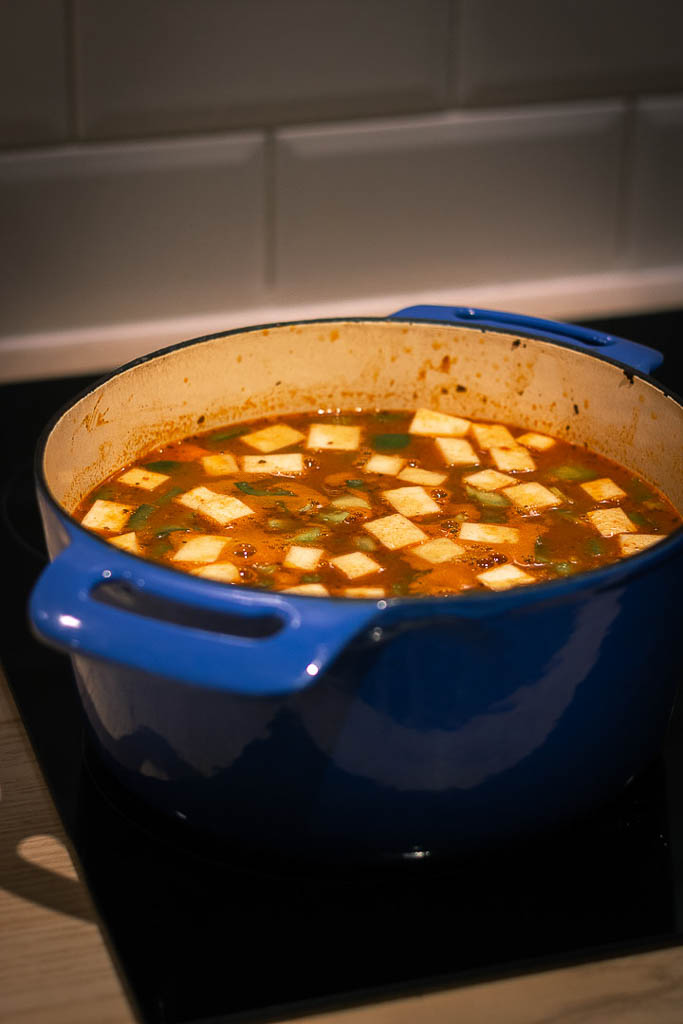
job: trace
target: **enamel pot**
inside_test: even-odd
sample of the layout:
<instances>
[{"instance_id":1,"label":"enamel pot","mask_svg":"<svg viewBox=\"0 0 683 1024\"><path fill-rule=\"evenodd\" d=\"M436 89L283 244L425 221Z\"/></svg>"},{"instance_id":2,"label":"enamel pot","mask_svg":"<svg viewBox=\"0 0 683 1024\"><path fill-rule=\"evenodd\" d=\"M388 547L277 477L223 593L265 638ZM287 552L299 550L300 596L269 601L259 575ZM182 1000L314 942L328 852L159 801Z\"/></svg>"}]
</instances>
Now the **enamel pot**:
<instances>
[{"instance_id":1,"label":"enamel pot","mask_svg":"<svg viewBox=\"0 0 683 1024\"><path fill-rule=\"evenodd\" d=\"M308 597L221 584L153 564L110 545L79 526L69 514L90 489L152 446L231 422L318 408L435 408L480 420L503 421L586 445L645 476L683 510L683 411L679 402L645 374L660 362L658 353L630 342L558 323L481 310L418 306L388 317L289 323L237 330L181 344L125 366L78 397L47 426L36 454L37 490L51 562L33 589L29 613L36 636L71 655L83 706L106 768L147 807L227 843L289 856L352 862L464 851L566 822L614 796L661 751L679 677L683 531L620 563L564 579L501 592L475 592L456 597L363 600Z\"/></svg>"}]
</instances>

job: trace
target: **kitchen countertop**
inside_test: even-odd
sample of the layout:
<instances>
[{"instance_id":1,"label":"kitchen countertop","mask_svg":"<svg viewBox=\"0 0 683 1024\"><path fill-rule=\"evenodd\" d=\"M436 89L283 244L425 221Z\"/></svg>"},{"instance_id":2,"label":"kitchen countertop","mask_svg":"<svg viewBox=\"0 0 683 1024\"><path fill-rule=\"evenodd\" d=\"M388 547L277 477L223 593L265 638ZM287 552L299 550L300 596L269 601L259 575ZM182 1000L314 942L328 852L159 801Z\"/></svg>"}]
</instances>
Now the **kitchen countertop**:
<instances>
[{"instance_id":1,"label":"kitchen countertop","mask_svg":"<svg viewBox=\"0 0 683 1024\"><path fill-rule=\"evenodd\" d=\"M0 921L0 1018L14 1024L134 1024L136 1017L107 948L92 901L68 849L66 837L5 679L0 671ZM478 983L298 1019L290 1024L438 1024L457 1020L461 1024L561 1024L679 1024L683 1018L683 946L672 947Z\"/></svg>"}]
</instances>

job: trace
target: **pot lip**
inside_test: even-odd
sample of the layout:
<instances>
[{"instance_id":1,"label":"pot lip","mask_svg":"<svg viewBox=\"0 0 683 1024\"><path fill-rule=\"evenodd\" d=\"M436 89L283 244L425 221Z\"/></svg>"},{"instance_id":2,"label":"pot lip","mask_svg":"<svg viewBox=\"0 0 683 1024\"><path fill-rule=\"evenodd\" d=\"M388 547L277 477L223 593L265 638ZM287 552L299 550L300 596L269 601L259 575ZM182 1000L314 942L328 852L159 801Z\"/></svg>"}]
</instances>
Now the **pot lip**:
<instances>
[{"instance_id":1,"label":"pot lip","mask_svg":"<svg viewBox=\"0 0 683 1024\"><path fill-rule=\"evenodd\" d=\"M385 599L352 599L358 603L377 606L381 608L414 605L424 608L434 605L440 607L474 609L484 603L488 606L507 606L512 596L514 605L526 604L547 594L549 598L571 593L584 584L602 588L603 584L618 583L623 577L646 571L666 558L679 546L683 547L683 524L661 541L651 547L605 567L585 570L561 579L544 581L503 591L476 591L463 594L436 596L397 596ZM37 441L34 456L34 479L43 497L57 514L80 534L99 545L110 548L108 542L82 527L54 498L44 474L42 457L51 432L65 413L82 399L120 374L172 352L206 342L243 333L312 324L356 323L421 323L439 326L469 326L446 324L443 320L413 317L398 319L376 316L339 316L324 318L312 318L239 327L181 341L138 357L97 378L60 407L46 423ZM587 352L559 339L543 337L543 333L527 329L515 329L514 335L566 349L610 364L622 370L629 380L638 377L683 409L683 398L648 374L635 369L600 352ZM351 599L286 594L287 599L296 601L347 601ZM472 326L468 329L476 329L484 333L510 333L508 328ZM129 552L117 551L117 555L150 566L147 560ZM176 573L183 570L154 564L154 570ZM197 578L197 585L216 587L225 585ZM249 594L254 588L230 584L244 593Z\"/></svg>"}]
</instances>

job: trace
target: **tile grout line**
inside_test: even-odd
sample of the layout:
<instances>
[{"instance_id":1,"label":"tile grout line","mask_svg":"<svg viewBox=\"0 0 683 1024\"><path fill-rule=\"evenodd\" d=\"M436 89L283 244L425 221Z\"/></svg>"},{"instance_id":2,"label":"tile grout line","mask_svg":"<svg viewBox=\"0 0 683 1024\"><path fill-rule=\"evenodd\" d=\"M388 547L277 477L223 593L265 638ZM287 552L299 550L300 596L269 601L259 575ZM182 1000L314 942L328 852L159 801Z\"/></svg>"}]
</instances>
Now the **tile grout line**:
<instances>
[{"instance_id":1,"label":"tile grout line","mask_svg":"<svg viewBox=\"0 0 683 1024\"><path fill-rule=\"evenodd\" d=\"M460 107L461 103L459 74L461 63L461 31L463 18L461 0L450 0L448 11L447 46L446 85L446 109Z\"/></svg>"},{"instance_id":2,"label":"tile grout line","mask_svg":"<svg viewBox=\"0 0 683 1024\"><path fill-rule=\"evenodd\" d=\"M274 128L266 128L264 132L263 214L264 270L264 285L267 293L272 292L276 283L276 177L277 173L276 162L276 150L277 142Z\"/></svg>"},{"instance_id":3,"label":"tile grout line","mask_svg":"<svg viewBox=\"0 0 683 1024\"><path fill-rule=\"evenodd\" d=\"M80 90L80 70L77 52L77 25L78 13L77 8L78 0L64 0L65 54L69 131L70 141L79 141L83 139L82 124L82 110Z\"/></svg>"},{"instance_id":4,"label":"tile grout line","mask_svg":"<svg viewBox=\"0 0 683 1024\"><path fill-rule=\"evenodd\" d=\"M623 135L621 146L621 162L617 193L616 209L617 221L615 236L616 259L618 267L626 267L628 262L630 241L632 234L633 196L633 186L635 171L636 132L637 110L637 97L625 97Z\"/></svg>"}]
</instances>

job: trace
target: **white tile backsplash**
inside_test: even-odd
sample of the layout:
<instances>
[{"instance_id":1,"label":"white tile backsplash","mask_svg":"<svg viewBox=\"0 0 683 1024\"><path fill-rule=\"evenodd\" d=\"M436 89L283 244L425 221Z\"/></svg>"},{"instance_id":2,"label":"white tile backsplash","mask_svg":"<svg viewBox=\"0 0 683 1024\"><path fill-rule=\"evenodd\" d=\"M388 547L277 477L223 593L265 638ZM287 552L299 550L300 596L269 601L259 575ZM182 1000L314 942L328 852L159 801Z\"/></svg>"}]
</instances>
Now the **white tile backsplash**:
<instances>
[{"instance_id":1,"label":"white tile backsplash","mask_svg":"<svg viewBox=\"0 0 683 1024\"><path fill-rule=\"evenodd\" d=\"M61 141L68 136L68 120L66 23L62 0L4 0L0 5L0 147L31 145Z\"/></svg>"},{"instance_id":2,"label":"white tile backsplash","mask_svg":"<svg viewBox=\"0 0 683 1024\"><path fill-rule=\"evenodd\" d=\"M659 0L649 5L637 0L460 0L459 30L455 45L456 70L450 102L470 105L557 100L683 88L683 3L679 0Z\"/></svg>"},{"instance_id":3,"label":"white tile backsplash","mask_svg":"<svg viewBox=\"0 0 683 1024\"><path fill-rule=\"evenodd\" d=\"M277 297L290 298L306 291L325 296L341 296L350 290L360 294L407 289L454 287L611 268L615 257L623 120L623 105L611 103L480 113L456 113L407 119L285 131L276 135L275 280Z\"/></svg>"},{"instance_id":4,"label":"white tile backsplash","mask_svg":"<svg viewBox=\"0 0 683 1024\"><path fill-rule=\"evenodd\" d=\"M428 109L445 104L448 51L449 0L343 0L153 0L77 0L76 25L84 138L119 137L255 125Z\"/></svg>"},{"instance_id":5,"label":"white tile backsplash","mask_svg":"<svg viewBox=\"0 0 683 1024\"><path fill-rule=\"evenodd\" d=\"M632 173L629 192L628 231L628 260L631 265L658 265L683 261L683 94L676 97L646 99L637 103L635 120ZM683 306L683 291L680 300Z\"/></svg>"},{"instance_id":6,"label":"white tile backsplash","mask_svg":"<svg viewBox=\"0 0 683 1024\"><path fill-rule=\"evenodd\" d=\"M683 0L514 0L122 0L0 0L0 224L5 259L0 277L0 380L103 366L189 335L250 323L339 313L380 314L417 302L476 304L563 317L681 306L683 297Z\"/></svg>"},{"instance_id":7,"label":"white tile backsplash","mask_svg":"<svg viewBox=\"0 0 683 1024\"><path fill-rule=\"evenodd\" d=\"M70 147L0 155L0 221L3 226L4 269L0 279L0 335L178 315L192 310L205 312L262 297L264 274L263 142L260 136L253 134L148 143Z\"/></svg>"}]
</instances>

